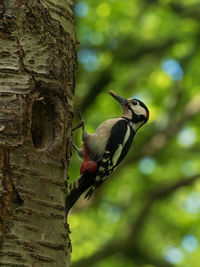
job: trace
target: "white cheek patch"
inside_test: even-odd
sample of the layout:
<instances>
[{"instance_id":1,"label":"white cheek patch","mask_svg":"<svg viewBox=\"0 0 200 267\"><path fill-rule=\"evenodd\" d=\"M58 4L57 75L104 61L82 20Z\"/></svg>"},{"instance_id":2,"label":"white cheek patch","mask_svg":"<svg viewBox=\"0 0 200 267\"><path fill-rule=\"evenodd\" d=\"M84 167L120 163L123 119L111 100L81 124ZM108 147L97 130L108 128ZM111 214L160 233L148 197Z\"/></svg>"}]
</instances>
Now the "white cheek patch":
<instances>
[{"instance_id":1,"label":"white cheek patch","mask_svg":"<svg viewBox=\"0 0 200 267\"><path fill-rule=\"evenodd\" d=\"M140 115L144 115L146 118L146 111L143 107L138 104L139 105L132 105L132 108L135 113L135 114Z\"/></svg>"}]
</instances>

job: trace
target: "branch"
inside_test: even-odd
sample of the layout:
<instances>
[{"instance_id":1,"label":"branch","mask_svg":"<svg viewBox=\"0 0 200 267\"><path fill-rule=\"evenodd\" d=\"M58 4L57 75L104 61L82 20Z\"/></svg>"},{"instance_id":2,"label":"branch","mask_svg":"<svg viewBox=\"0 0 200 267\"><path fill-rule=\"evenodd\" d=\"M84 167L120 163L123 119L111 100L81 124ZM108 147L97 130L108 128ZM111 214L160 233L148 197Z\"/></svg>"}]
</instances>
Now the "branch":
<instances>
[{"instance_id":1,"label":"branch","mask_svg":"<svg viewBox=\"0 0 200 267\"><path fill-rule=\"evenodd\" d=\"M183 177L179 178L179 180L169 185L161 186L159 186L155 189L151 191L147 194L147 199L146 203L142 209L141 210L136 220L133 224L130 236L134 236L136 240L137 239L142 227L143 227L144 223L146 223L146 220L151 208L156 201L159 200L169 197L171 194L177 191L181 188L185 186L188 186L192 184L198 179L200 178L200 173L187 178Z\"/></svg>"},{"instance_id":2,"label":"branch","mask_svg":"<svg viewBox=\"0 0 200 267\"><path fill-rule=\"evenodd\" d=\"M183 5L176 3L172 3L172 1L169 5L173 11L179 15L183 16L181 17L192 18L194 20L198 20L199 22L200 16L200 4L198 3L197 3L187 6L184 7Z\"/></svg>"},{"instance_id":3,"label":"branch","mask_svg":"<svg viewBox=\"0 0 200 267\"><path fill-rule=\"evenodd\" d=\"M179 16L188 18L192 18L194 20L199 20L200 16L200 5L199 3L195 3L190 5L183 5L179 3L174 2L170 2L166 5L171 8L171 10ZM143 9L142 8L140 13L142 16L144 12L147 12L147 9L152 8L152 5L160 5L160 1L156 0L146 0ZM165 7L164 6L167 4L165 4L161 6Z\"/></svg>"},{"instance_id":4,"label":"branch","mask_svg":"<svg viewBox=\"0 0 200 267\"><path fill-rule=\"evenodd\" d=\"M126 244L126 240L119 240L106 245L103 249L98 251L98 252L87 258L82 259L72 264L72 267L81 267L85 266L89 267L91 266L93 267L95 263L97 263L102 260L114 254L121 253L132 261L139 264L144 263L142 264L147 263L152 264L158 267L172 267L172 265L163 259L154 258L151 256L142 252L137 248L131 244L127 243Z\"/></svg>"},{"instance_id":5,"label":"branch","mask_svg":"<svg viewBox=\"0 0 200 267\"><path fill-rule=\"evenodd\" d=\"M135 222L131 222L131 229L130 233L126 236L119 240L112 240L100 250L95 253L91 256L80 260L74 263L71 267L80 267L85 266L89 267L94 265L97 262L114 254L118 253L122 253L126 256L137 262L142 261L151 264L158 266L167 267L171 265L163 259L156 259L148 254L150 253L142 251L138 248L139 239L139 235L145 223L147 222L148 216L153 205L155 201L169 197L173 193L185 186L192 185L196 180L200 178L200 173L189 178L184 177L173 183L171 185L161 186L154 190L148 193L148 195L146 199L146 203L141 210Z\"/></svg>"},{"instance_id":6,"label":"branch","mask_svg":"<svg viewBox=\"0 0 200 267\"><path fill-rule=\"evenodd\" d=\"M185 186L188 186L193 184L196 180L200 178L200 173L195 175L194 175L188 178L182 177L183 178L179 178L179 180L175 182L170 185L164 186L159 187L151 192L149 195L151 197L148 197L154 201L160 199L165 198L169 196L174 192Z\"/></svg>"},{"instance_id":7,"label":"branch","mask_svg":"<svg viewBox=\"0 0 200 267\"><path fill-rule=\"evenodd\" d=\"M161 258L152 257L148 252L141 251L140 249L136 248L134 250L134 255L132 251L133 250L126 251L125 254L127 258L128 258L135 263L137 263L139 267L140 266L145 264L152 265L158 267L172 267L173 265L167 262L165 259Z\"/></svg>"}]
</instances>

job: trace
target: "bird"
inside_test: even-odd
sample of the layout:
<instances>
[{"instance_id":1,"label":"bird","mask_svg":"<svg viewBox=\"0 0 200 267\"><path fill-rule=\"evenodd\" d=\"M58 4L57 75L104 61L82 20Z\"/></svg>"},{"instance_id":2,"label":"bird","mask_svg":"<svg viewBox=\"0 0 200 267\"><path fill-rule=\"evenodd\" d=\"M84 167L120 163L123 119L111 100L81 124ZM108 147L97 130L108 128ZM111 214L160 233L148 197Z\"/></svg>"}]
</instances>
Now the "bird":
<instances>
[{"instance_id":1,"label":"bird","mask_svg":"<svg viewBox=\"0 0 200 267\"><path fill-rule=\"evenodd\" d=\"M86 200L90 198L95 190L106 180L122 161L127 154L131 146L136 133L149 119L149 110L145 104L141 100L134 98L125 98L115 93L114 91L110 90L109 93L120 105L122 110L122 115L118 117L112 118L105 121L98 126L94 133L88 133L85 129L85 125L82 118L80 125L82 128L82 137L83 145L80 150L74 143L74 147L77 151L79 155L83 160L80 169L80 177L69 185L69 190L66 201L67 211L72 207L80 196L87 190L88 190L85 196ZM77 129L78 127L73 128Z\"/></svg>"}]
</instances>

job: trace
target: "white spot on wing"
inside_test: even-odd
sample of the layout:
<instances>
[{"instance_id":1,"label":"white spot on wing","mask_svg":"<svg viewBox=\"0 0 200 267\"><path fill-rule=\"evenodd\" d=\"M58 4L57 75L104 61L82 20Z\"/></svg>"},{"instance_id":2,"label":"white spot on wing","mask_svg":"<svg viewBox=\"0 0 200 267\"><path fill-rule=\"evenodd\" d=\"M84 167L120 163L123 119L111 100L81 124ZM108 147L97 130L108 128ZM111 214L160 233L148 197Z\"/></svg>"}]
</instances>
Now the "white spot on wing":
<instances>
[{"instance_id":1,"label":"white spot on wing","mask_svg":"<svg viewBox=\"0 0 200 267\"><path fill-rule=\"evenodd\" d=\"M103 172L105 170L104 167L100 166L99 169L100 172Z\"/></svg>"},{"instance_id":2,"label":"white spot on wing","mask_svg":"<svg viewBox=\"0 0 200 267\"><path fill-rule=\"evenodd\" d=\"M95 179L96 181L100 181L101 179L100 175L99 177L98 175Z\"/></svg>"},{"instance_id":3,"label":"white spot on wing","mask_svg":"<svg viewBox=\"0 0 200 267\"><path fill-rule=\"evenodd\" d=\"M128 125L127 127L126 133L123 143L123 147L125 145L130 136L130 129Z\"/></svg>"},{"instance_id":4,"label":"white spot on wing","mask_svg":"<svg viewBox=\"0 0 200 267\"><path fill-rule=\"evenodd\" d=\"M115 166L121 154L122 148L123 150L123 146L124 145L120 144L115 152L113 156L112 163L113 161L113 166Z\"/></svg>"},{"instance_id":5,"label":"white spot on wing","mask_svg":"<svg viewBox=\"0 0 200 267\"><path fill-rule=\"evenodd\" d=\"M113 166L114 166L116 165L119 158L124 147L130 136L130 129L128 125L127 126L126 132L123 142L123 144L120 144L115 152L113 156L112 163L113 161Z\"/></svg>"}]
</instances>

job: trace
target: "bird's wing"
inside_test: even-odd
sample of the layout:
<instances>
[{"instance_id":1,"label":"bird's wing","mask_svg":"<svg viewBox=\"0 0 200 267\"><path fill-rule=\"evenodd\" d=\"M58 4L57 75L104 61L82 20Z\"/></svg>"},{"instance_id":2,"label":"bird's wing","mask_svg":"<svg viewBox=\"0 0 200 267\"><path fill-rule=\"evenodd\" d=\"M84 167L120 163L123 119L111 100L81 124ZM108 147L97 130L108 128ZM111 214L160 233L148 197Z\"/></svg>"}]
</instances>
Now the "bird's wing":
<instances>
[{"instance_id":1,"label":"bird's wing","mask_svg":"<svg viewBox=\"0 0 200 267\"><path fill-rule=\"evenodd\" d=\"M110 136L107 143L103 156L99 163L94 185L91 188L88 192L85 197L91 198L90 197L95 189L103 183L108 176L112 173L119 163L123 160L127 153L132 143L133 138L135 134L135 133L128 121L122 118L112 127Z\"/></svg>"}]
</instances>

